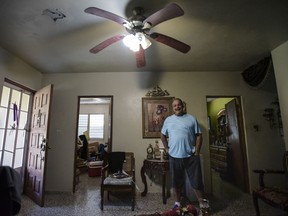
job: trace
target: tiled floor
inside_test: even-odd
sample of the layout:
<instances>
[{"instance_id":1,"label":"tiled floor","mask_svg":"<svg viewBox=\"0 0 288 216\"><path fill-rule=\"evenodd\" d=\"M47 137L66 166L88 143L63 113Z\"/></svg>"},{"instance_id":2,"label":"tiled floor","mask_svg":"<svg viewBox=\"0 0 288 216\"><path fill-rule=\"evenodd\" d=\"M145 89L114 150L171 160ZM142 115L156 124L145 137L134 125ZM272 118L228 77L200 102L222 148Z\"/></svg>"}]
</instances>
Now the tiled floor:
<instances>
[{"instance_id":1,"label":"tiled floor","mask_svg":"<svg viewBox=\"0 0 288 216\"><path fill-rule=\"evenodd\" d=\"M82 174L80 177L80 181L75 194L67 193L46 193L45 206L41 208L33 203L30 199L23 195L22 206L19 216L79 216L88 216L92 215L107 216L128 216L158 212L162 212L172 207L173 203L173 198L169 198L166 205L162 204L161 194L157 193L148 193L146 197L141 197L140 192L137 191L135 211L131 211L131 206L129 200L124 196L119 197L111 196L109 203L108 201L104 203L104 211L101 211L99 206L100 200L100 192L99 188L100 178L96 177L91 178L86 174ZM210 197L210 202L212 210L211 215L214 216L251 216L255 215L255 211L253 207L251 196L247 194L239 193L232 193L232 196L222 196L223 200L216 197ZM262 216L283 216L288 214L272 208L264 204L260 203L261 213ZM222 184L220 188L225 188ZM197 204L194 205L198 208Z\"/></svg>"}]
</instances>

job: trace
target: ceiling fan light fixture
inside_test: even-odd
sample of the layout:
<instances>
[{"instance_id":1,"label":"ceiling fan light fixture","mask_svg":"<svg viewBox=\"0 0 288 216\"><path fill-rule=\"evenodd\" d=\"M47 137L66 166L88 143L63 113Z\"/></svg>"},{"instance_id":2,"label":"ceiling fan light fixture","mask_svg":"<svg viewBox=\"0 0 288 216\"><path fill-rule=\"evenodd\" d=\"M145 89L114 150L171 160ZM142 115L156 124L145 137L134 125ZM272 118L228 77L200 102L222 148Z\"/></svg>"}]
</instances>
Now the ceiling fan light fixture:
<instances>
[{"instance_id":1,"label":"ceiling fan light fixture","mask_svg":"<svg viewBox=\"0 0 288 216\"><path fill-rule=\"evenodd\" d=\"M133 26L132 26L130 22L124 22L123 25L125 28L130 30L130 28L131 30Z\"/></svg>"},{"instance_id":2,"label":"ceiling fan light fixture","mask_svg":"<svg viewBox=\"0 0 288 216\"><path fill-rule=\"evenodd\" d=\"M147 22L145 22L143 26L143 29L146 30L150 30L152 26L151 23Z\"/></svg>"},{"instance_id":3,"label":"ceiling fan light fixture","mask_svg":"<svg viewBox=\"0 0 288 216\"><path fill-rule=\"evenodd\" d=\"M134 44L129 47L131 51L132 50L134 52L138 52L140 49L140 45L138 44Z\"/></svg>"},{"instance_id":4,"label":"ceiling fan light fixture","mask_svg":"<svg viewBox=\"0 0 288 216\"><path fill-rule=\"evenodd\" d=\"M141 45L144 50L148 48L151 44L150 40L146 37L145 36L143 33L139 32L134 35L135 34L130 34L124 37L123 40L124 45L131 49L132 51L137 52L139 51Z\"/></svg>"},{"instance_id":5,"label":"ceiling fan light fixture","mask_svg":"<svg viewBox=\"0 0 288 216\"><path fill-rule=\"evenodd\" d=\"M118 41L122 40L125 45L133 51L135 52L136 60L136 64L138 68L144 67L146 63L144 50L148 48L151 44L150 39L151 37L154 41L159 42L172 48L182 53L186 53L190 50L190 46L184 43L166 35L155 32L151 34L149 33L152 27L171 19L184 15L182 8L175 3L171 3L147 17L143 15L144 11L142 7L137 7L133 9L133 14L128 20L118 15L102 9L94 7L89 7L84 10L86 13L107 19L115 22L125 27L125 28L129 35L125 36L121 34L116 35L109 38L97 45L90 49L90 52L95 54Z\"/></svg>"},{"instance_id":6,"label":"ceiling fan light fixture","mask_svg":"<svg viewBox=\"0 0 288 216\"><path fill-rule=\"evenodd\" d=\"M123 41L124 45L131 49L131 50L135 52L139 51L139 44L136 37L132 34L130 34L126 36L123 39Z\"/></svg>"},{"instance_id":7,"label":"ceiling fan light fixture","mask_svg":"<svg viewBox=\"0 0 288 216\"><path fill-rule=\"evenodd\" d=\"M138 40L144 50L148 48L151 44L150 40L142 33L137 33L136 35L138 38Z\"/></svg>"}]
</instances>

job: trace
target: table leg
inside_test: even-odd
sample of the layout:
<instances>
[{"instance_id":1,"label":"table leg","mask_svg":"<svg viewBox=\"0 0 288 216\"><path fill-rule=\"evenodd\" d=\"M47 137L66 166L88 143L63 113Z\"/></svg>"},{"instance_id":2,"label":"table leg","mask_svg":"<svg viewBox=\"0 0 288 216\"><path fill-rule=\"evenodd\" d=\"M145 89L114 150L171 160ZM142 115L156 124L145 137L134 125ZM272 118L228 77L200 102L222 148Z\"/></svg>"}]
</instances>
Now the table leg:
<instances>
[{"instance_id":1,"label":"table leg","mask_svg":"<svg viewBox=\"0 0 288 216\"><path fill-rule=\"evenodd\" d=\"M164 171L162 174L162 192L163 204L166 204L166 189L165 191L166 187L166 174Z\"/></svg>"},{"instance_id":2,"label":"table leg","mask_svg":"<svg viewBox=\"0 0 288 216\"><path fill-rule=\"evenodd\" d=\"M141 169L141 175L142 181L144 185L144 190L141 194L141 196L146 196L148 190L147 187L147 183L145 173L145 168L144 163Z\"/></svg>"}]
</instances>

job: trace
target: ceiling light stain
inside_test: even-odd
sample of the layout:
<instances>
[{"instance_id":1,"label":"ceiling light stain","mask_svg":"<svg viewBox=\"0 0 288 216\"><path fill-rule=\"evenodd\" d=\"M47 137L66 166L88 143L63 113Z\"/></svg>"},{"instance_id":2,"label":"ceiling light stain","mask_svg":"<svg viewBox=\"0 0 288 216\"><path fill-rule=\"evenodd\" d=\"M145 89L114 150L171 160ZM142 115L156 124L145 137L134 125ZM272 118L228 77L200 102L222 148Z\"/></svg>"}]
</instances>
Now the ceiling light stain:
<instances>
[{"instance_id":1,"label":"ceiling light stain","mask_svg":"<svg viewBox=\"0 0 288 216\"><path fill-rule=\"evenodd\" d=\"M43 10L43 11L42 15L47 15L56 22L58 19L62 19L66 17L66 15L61 12L57 9L47 9Z\"/></svg>"}]
</instances>

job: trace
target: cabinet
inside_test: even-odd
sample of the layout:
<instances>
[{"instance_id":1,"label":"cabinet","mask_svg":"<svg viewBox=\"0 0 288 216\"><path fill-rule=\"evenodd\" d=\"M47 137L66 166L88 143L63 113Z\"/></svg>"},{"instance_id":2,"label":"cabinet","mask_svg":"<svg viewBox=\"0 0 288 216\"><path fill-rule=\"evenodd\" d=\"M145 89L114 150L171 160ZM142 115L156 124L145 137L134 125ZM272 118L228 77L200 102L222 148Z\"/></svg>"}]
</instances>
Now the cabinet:
<instances>
[{"instance_id":1,"label":"cabinet","mask_svg":"<svg viewBox=\"0 0 288 216\"><path fill-rule=\"evenodd\" d=\"M220 113L218 114L217 121L217 132L218 136L217 141L217 145L226 145L227 143L227 125L226 120L225 109Z\"/></svg>"},{"instance_id":2,"label":"cabinet","mask_svg":"<svg viewBox=\"0 0 288 216\"><path fill-rule=\"evenodd\" d=\"M216 139L212 142L210 142L210 147L209 145L210 153L211 169L219 173L221 178L225 180L231 181L234 179L233 174L233 165L231 145L229 141L229 135L230 131L229 131L227 115L226 110L226 106L225 104L225 109L221 109L217 114L216 131Z\"/></svg>"},{"instance_id":3,"label":"cabinet","mask_svg":"<svg viewBox=\"0 0 288 216\"><path fill-rule=\"evenodd\" d=\"M210 153L211 169L216 170L214 171L219 172L221 178L228 180L231 180L233 177L232 162L231 157L232 157L230 148L227 146L220 146L210 145Z\"/></svg>"},{"instance_id":4,"label":"cabinet","mask_svg":"<svg viewBox=\"0 0 288 216\"><path fill-rule=\"evenodd\" d=\"M222 172L226 172L227 168L227 149L226 147L218 146L212 146L211 144L210 148L210 152L211 168L215 170L216 171Z\"/></svg>"}]
</instances>

